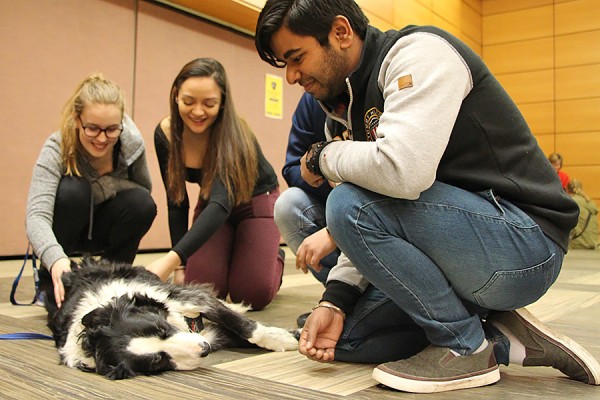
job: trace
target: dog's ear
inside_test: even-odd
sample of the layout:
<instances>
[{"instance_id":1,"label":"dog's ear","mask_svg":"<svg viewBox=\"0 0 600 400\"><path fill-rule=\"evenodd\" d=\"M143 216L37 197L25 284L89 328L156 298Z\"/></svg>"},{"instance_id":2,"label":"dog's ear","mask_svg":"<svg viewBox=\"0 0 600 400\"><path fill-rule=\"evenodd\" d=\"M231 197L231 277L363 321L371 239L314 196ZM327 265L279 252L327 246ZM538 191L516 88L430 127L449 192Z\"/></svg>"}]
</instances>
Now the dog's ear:
<instances>
[{"instance_id":1,"label":"dog's ear","mask_svg":"<svg viewBox=\"0 0 600 400\"><path fill-rule=\"evenodd\" d=\"M94 310L90 312L83 317L81 321L85 328L89 329L94 327L105 326L110 324L111 313L110 309L101 307Z\"/></svg>"},{"instance_id":2,"label":"dog's ear","mask_svg":"<svg viewBox=\"0 0 600 400\"><path fill-rule=\"evenodd\" d=\"M125 361L121 361L117 366L101 366L103 367L98 366L97 369L98 373L102 374L107 378L111 380L120 380L125 379L132 378L136 376L135 372L129 367Z\"/></svg>"},{"instance_id":3,"label":"dog's ear","mask_svg":"<svg viewBox=\"0 0 600 400\"><path fill-rule=\"evenodd\" d=\"M90 312L83 317L81 321L85 328L81 333L79 337L82 349L88 356L92 356L95 352L98 338L104 334L104 330L110 323L111 314L109 309L103 308L99 308Z\"/></svg>"}]
</instances>

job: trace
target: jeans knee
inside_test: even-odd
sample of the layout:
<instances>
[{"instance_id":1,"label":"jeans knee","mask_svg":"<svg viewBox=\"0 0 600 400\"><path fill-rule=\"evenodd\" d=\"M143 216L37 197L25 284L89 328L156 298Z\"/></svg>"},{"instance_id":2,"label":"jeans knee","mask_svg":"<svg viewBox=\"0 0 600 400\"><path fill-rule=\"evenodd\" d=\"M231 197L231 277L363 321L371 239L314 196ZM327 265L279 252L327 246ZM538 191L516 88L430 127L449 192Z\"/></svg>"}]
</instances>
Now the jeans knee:
<instances>
[{"instance_id":1,"label":"jeans knee","mask_svg":"<svg viewBox=\"0 0 600 400\"><path fill-rule=\"evenodd\" d=\"M293 230L293 228L300 223L299 220L304 214L305 210L315 204L316 201L307 193L304 190L297 187L290 187L281 193L274 205L274 220L279 229L283 231Z\"/></svg>"},{"instance_id":2,"label":"jeans knee","mask_svg":"<svg viewBox=\"0 0 600 400\"><path fill-rule=\"evenodd\" d=\"M351 215L355 214L352 210L355 205L353 200L356 196L355 192L356 186L349 184L344 184L337 186L330 194L326 206L326 218L328 230L336 237L336 232L344 232L351 220Z\"/></svg>"},{"instance_id":3,"label":"jeans knee","mask_svg":"<svg viewBox=\"0 0 600 400\"><path fill-rule=\"evenodd\" d=\"M274 219L277 226L281 228L283 226L287 225L289 220L292 215L292 205L285 194L290 190L288 189L281 194L276 201L274 205Z\"/></svg>"}]
</instances>

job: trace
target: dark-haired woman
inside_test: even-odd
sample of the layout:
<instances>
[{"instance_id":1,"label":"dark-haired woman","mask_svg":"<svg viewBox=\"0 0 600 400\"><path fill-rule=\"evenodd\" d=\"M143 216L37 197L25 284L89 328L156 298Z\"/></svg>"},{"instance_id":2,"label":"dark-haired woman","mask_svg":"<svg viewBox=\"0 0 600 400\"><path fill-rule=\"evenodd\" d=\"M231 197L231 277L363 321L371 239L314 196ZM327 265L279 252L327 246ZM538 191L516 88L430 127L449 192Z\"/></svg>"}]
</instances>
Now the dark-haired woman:
<instances>
[{"instance_id":1,"label":"dark-haired woman","mask_svg":"<svg viewBox=\"0 0 600 400\"><path fill-rule=\"evenodd\" d=\"M263 155L257 140L247 124L236 113L224 67L213 58L199 58L185 65L175 79L170 94L170 116L163 119L155 129L155 145L161 172L167 195L169 226L173 249L146 267L165 280L174 272L175 283L211 283L219 296L250 305L255 310L260 310L271 302L279 288L283 271L283 252L279 250L280 234L273 220L273 206L279 194L277 177L272 167ZM199 185L200 191L191 226L188 230L190 204L185 181Z\"/></svg>"}]
</instances>

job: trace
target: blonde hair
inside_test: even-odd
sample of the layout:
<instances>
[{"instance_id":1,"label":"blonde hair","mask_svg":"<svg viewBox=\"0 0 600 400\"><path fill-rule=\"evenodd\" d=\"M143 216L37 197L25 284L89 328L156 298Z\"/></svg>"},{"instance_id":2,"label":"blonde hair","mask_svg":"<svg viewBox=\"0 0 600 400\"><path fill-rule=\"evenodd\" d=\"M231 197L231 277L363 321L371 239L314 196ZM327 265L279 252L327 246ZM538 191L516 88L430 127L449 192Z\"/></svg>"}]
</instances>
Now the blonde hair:
<instances>
[{"instance_id":1,"label":"blonde hair","mask_svg":"<svg viewBox=\"0 0 600 400\"><path fill-rule=\"evenodd\" d=\"M570 179L570 180L567 185L567 190L569 193L576 194L580 195L586 199L586 201L590 201L590 200L586 194L584 193L581 181L577 179Z\"/></svg>"},{"instance_id":2,"label":"blonde hair","mask_svg":"<svg viewBox=\"0 0 600 400\"><path fill-rule=\"evenodd\" d=\"M62 139L61 146L62 162L66 169L66 175L72 175L81 176L77 163L77 155L80 148L76 118L80 116L85 107L92 104L114 104L120 109L122 116L124 112L124 94L119 85L112 81L106 79L100 74L96 73L91 75L82 81L67 101L63 108L61 117L60 130Z\"/></svg>"},{"instance_id":3,"label":"blonde hair","mask_svg":"<svg viewBox=\"0 0 600 400\"><path fill-rule=\"evenodd\" d=\"M202 168L203 174L201 185L201 198L206 200L216 179L220 179L226 187L230 200L234 205L238 205L251 199L258 175L258 164L257 141L249 126L236 112L232 98L228 80L223 66L216 60L212 58L198 58L186 64L181 70L173 82L170 95L170 131L171 139L170 143L167 179L168 183L167 188L169 196L175 203L180 204L185 196L185 169L183 153L183 136L184 124L180 115L176 99L181 86L187 79L195 77L211 77L220 89L222 99L219 114L213 125L209 141L209 150L206 155Z\"/></svg>"}]
</instances>

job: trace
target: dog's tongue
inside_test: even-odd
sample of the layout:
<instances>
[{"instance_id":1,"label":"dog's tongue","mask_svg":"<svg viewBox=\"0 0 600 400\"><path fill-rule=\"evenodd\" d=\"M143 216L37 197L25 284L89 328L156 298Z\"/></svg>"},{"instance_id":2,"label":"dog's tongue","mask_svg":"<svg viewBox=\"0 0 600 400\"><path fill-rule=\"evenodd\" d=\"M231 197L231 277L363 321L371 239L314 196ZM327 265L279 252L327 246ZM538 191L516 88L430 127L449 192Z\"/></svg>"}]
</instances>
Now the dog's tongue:
<instances>
[{"instance_id":1,"label":"dog's tongue","mask_svg":"<svg viewBox=\"0 0 600 400\"><path fill-rule=\"evenodd\" d=\"M204 328L203 322L201 316L199 316L195 318L185 318L187 324L191 332L198 333L200 333Z\"/></svg>"}]
</instances>

